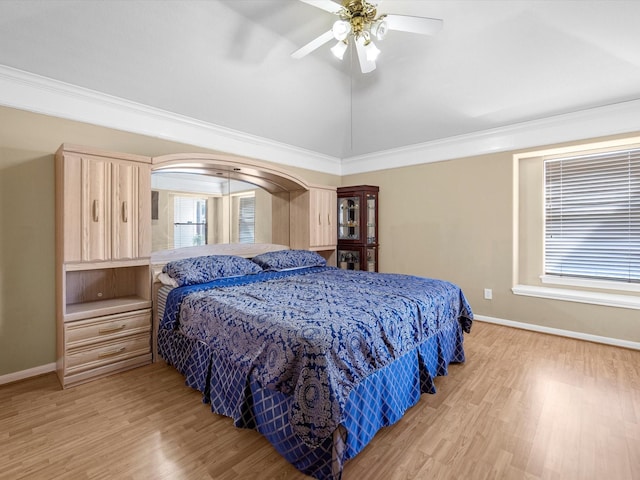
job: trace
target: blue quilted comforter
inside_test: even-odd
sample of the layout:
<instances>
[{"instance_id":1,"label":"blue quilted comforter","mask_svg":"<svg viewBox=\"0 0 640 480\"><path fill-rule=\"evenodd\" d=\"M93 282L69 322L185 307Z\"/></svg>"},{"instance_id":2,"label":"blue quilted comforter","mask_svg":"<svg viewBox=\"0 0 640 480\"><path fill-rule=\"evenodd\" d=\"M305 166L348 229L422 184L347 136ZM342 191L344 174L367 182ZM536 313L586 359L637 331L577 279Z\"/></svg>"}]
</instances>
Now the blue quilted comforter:
<instances>
[{"instance_id":1,"label":"blue quilted comforter","mask_svg":"<svg viewBox=\"0 0 640 480\"><path fill-rule=\"evenodd\" d=\"M290 418L293 429L305 443L313 447L331 435L343 419L345 405L350 392L364 379L420 345L452 319L458 319L466 332L471 328L472 312L460 288L450 282L405 275L349 271L328 267L315 267L296 271L264 273L174 289L169 295L161 328L180 329L186 336L202 340L238 367L243 390L252 374L265 387L293 397ZM229 406L241 410L242 404Z\"/></svg>"}]
</instances>

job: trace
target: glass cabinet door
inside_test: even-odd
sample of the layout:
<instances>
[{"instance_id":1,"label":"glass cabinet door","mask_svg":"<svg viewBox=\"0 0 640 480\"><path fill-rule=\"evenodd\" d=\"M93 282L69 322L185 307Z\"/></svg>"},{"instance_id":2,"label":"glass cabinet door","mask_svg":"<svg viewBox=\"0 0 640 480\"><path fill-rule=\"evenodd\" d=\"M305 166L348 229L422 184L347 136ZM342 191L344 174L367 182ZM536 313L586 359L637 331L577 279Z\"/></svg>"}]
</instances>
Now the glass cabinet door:
<instances>
[{"instance_id":1,"label":"glass cabinet door","mask_svg":"<svg viewBox=\"0 0 640 480\"><path fill-rule=\"evenodd\" d=\"M367 194L366 197L366 244L374 244L377 242L376 235L376 203L377 199L375 194Z\"/></svg>"},{"instance_id":2,"label":"glass cabinet door","mask_svg":"<svg viewBox=\"0 0 640 480\"><path fill-rule=\"evenodd\" d=\"M360 240L360 197L356 196L351 197L338 198L338 217L339 221L338 226L338 240Z\"/></svg>"}]
</instances>

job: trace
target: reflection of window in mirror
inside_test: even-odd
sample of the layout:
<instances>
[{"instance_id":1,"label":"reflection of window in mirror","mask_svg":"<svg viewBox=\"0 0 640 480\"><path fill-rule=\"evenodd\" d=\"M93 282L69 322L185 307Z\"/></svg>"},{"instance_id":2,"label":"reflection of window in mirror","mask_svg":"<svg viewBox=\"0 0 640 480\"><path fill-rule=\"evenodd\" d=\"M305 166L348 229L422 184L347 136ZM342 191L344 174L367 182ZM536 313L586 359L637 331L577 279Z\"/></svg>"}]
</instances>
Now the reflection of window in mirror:
<instances>
[{"instance_id":1,"label":"reflection of window in mirror","mask_svg":"<svg viewBox=\"0 0 640 480\"><path fill-rule=\"evenodd\" d=\"M255 191L232 194L232 213L231 220L232 230L231 243L255 243Z\"/></svg>"},{"instance_id":2,"label":"reflection of window in mirror","mask_svg":"<svg viewBox=\"0 0 640 480\"><path fill-rule=\"evenodd\" d=\"M173 240L174 248L203 245L207 243L207 198L201 198L193 196L176 196L174 198L174 231Z\"/></svg>"},{"instance_id":3,"label":"reflection of window in mirror","mask_svg":"<svg viewBox=\"0 0 640 480\"><path fill-rule=\"evenodd\" d=\"M272 197L269 192L249 183L228 179L226 176L158 171L152 173L152 188L157 194L157 218L152 219L152 251L171 249L200 244L229 243L271 243L272 233Z\"/></svg>"}]
</instances>

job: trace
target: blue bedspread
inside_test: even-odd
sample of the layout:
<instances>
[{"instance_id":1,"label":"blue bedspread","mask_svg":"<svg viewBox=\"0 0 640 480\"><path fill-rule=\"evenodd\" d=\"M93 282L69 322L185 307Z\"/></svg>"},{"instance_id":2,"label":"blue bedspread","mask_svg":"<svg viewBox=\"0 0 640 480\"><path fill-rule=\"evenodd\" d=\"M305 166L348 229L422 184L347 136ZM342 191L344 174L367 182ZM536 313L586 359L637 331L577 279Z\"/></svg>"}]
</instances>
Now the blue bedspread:
<instances>
[{"instance_id":1,"label":"blue bedspread","mask_svg":"<svg viewBox=\"0 0 640 480\"><path fill-rule=\"evenodd\" d=\"M329 267L315 267L291 272L273 272L217 281L206 284L174 289L169 295L161 328L170 329L178 328L188 337L200 339L235 365L240 374L238 390L244 392L252 375L263 387L292 397L290 419L293 430L307 445L314 446L329 438L344 418L348 394L363 380L419 346L453 319L459 320L467 332L471 326L472 312L461 290L449 282L405 275L347 271ZM241 410L244 399L239 395L230 395L235 405L228 406L230 411Z\"/></svg>"}]
</instances>

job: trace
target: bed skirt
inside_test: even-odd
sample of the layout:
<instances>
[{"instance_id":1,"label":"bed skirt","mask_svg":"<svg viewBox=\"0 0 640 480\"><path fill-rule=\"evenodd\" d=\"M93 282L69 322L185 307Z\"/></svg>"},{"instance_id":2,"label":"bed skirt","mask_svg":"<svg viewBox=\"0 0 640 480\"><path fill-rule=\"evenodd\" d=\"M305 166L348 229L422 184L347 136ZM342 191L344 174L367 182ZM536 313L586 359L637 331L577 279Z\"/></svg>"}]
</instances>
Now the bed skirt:
<instances>
[{"instance_id":1,"label":"bed skirt","mask_svg":"<svg viewBox=\"0 0 640 480\"><path fill-rule=\"evenodd\" d=\"M211 410L215 413L231 417L236 427L256 429L265 436L281 455L300 471L317 479L340 480L345 462L355 456L368 444L379 429L397 422L409 408L417 403L422 393L435 393L434 377L447 374L447 368L450 363L464 362L463 331L458 319L447 323L420 345L363 380L349 395L343 418L332 437L328 437L317 447L309 447L294 433L289 421L291 397L279 392L263 388L252 375L247 382L232 365L202 342L185 336L180 331L161 329L158 333L158 350L163 359L178 370L185 378L186 385L201 392L205 403L211 404Z\"/></svg>"}]
</instances>

